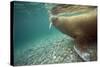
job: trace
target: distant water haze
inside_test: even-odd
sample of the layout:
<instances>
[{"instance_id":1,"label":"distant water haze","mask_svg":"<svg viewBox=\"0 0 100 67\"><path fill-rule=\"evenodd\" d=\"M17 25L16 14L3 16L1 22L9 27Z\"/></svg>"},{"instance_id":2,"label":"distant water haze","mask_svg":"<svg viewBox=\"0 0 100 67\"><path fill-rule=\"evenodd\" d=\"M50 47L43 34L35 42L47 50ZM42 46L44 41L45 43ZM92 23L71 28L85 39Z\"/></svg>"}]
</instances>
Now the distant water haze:
<instances>
[{"instance_id":1,"label":"distant water haze","mask_svg":"<svg viewBox=\"0 0 100 67\"><path fill-rule=\"evenodd\" d=\"M49 35L52 33L54 33L52 32L57 30L53 27L51 27L53 28L49 30L49 18L48 14L47 9L46 9L44 4L36 4L22 3L15 3L14 10L14 29L13 34L14 32L14 37L15 47L20 46L21 46L21 45L17 45L20 43L25 43L29 41L34 40L42 36ZM23 46L24 46L23 44L22 47Z\"/></svg>"}]
</instances>

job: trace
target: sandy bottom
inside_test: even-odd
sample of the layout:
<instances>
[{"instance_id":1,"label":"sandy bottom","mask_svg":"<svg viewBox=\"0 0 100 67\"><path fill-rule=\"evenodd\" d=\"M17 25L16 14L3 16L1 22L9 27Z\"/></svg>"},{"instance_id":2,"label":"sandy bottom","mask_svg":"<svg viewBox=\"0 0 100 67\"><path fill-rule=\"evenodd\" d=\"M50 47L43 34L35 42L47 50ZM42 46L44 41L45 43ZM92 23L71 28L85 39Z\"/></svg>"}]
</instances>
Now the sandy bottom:
<instances>
[{"instance_id":1,"label":"sandy bottom","mask_svg":"<svg viewBox=\"0 0 100 67\"><path fill-rule=\"evenodd\" d=\"M74 44L73 39L68 36L67 36L63 34L51 34L53 35L49 35L44 37L44 36L35 41L32 45L32 42L30 47L27 47L23 50L16 51L14 55L15 55L14 58L14 65L30 65L45 64L52 64L63 63L78 62L82 62L82 60L74 50L73 47Z\"/></svg>"}]
</instances>

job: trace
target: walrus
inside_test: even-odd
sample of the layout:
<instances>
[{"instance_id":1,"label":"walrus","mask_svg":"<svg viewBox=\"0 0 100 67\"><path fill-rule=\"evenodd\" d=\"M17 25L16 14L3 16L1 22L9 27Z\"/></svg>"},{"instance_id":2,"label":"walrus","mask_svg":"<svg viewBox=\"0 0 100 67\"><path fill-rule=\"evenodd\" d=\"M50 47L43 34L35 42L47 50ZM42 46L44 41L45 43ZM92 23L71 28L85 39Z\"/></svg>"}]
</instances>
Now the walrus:
<instances>
[{"instance_id":1,"label":"walrus","mask_svg":"<svg viewBox=\"0 0 100 67\"><path fill-rule=\"evenodd\" d=\"M75 41L76 44L75 45L76 48L79 48L77 49L81 52L79 53L84 53L89 47L96 45L97 41L97 7L95 6L79 5L68 5L62 4L64 5L60 4L62 5L57 5L51 9L52 18L51 16L52 23L55 27L56 28L63 33L68 35L72 37ZM86 57L85 60L88 60ZM84 58L84 57L85 56L81 57ZM80 55L82 54L78 54Z\"/></svg>"}]
</instances>

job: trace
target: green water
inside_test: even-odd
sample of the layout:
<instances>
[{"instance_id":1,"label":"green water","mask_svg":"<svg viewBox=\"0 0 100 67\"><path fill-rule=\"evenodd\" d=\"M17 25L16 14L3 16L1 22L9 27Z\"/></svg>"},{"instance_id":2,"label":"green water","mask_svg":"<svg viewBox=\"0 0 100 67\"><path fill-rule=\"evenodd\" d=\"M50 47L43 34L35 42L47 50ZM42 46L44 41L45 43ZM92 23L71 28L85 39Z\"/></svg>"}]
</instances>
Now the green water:
<instances>
[{"instance_id":1,"label":"green water","mask_svg":"<svg viewBox=\"0 0 100 67\"><path fill-rule=\"evenodd\" d=\"M55 31L57 31L53 26L49 31L49 21L48 16L49 18L48 14L47 9L46 9L44 4L40 3L34 3L20 2L15 2L14 5L14 37L15 47L19 47L24 46L26 45L23 45L23 43L25 43L31 40L34 40L42 36L46 36L51 34ZM22 44L21 46L20 43L22 43Z\"/></svg>"},{"instance_id":2,"label":"green water","mask_svg":"<svg viewBox=\"0 0 100 67\"><path fill-rule=\"evenodd\" d=\"M14 44L13 42L14 48L14 65L24 65L41 64L45 64L58 63L73 62L80 61L82 60L77 60L77 56L74 53L71 55L75 56L70 58L73 60L68 60L68 57L69 57L72 52L74 52L72 48L73 43L70 37L66 35L65 35L56 29L55 28L53 25L50 30L49 27L49 16L47 8L44 3L25 2L14 2L14 6L13 4L14 9L13 12L14 10L13 18L14 16L13 29L13 35L14 33L13 37L14 41L13 39ZM66 53L71 53L69 54ZM67 58L67 54L68 56ZM67 44L69 45L66 45ZM70 48L72 49L69 49Z\"/></svg>"}]
</instances>

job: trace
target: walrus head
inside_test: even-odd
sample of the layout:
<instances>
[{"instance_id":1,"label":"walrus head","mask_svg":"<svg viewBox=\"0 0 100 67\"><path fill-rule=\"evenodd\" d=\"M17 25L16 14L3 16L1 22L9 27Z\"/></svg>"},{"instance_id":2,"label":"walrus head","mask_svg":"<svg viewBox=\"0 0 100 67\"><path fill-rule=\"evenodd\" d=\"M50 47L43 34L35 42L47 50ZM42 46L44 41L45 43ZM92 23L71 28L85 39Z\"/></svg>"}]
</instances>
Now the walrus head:
<instances>
[{"instance_id":1,"label":"walrus head","mask_svg":"<svg viewBox=\"0 0 100 67\"><path fill-rule=\"evenodd\" d=\"M51 19L52 23L57 29L66 34L68 34L73 37L74 37L85 34L85 35L87 34L89 36L95 36L97 31L96 29L97 27L97 16L96 18L97 14L96 11L97 13L97 11L95 6L91 6L79 5L72 5L60 4L62 5L57 5L51 9L51 15L52 15ZM92 29L94 31L89 31ZM94 32L94 33L91 32L95 31ZM90 32L92 33L89 33Z\"/></svg>"}]
</instances>

